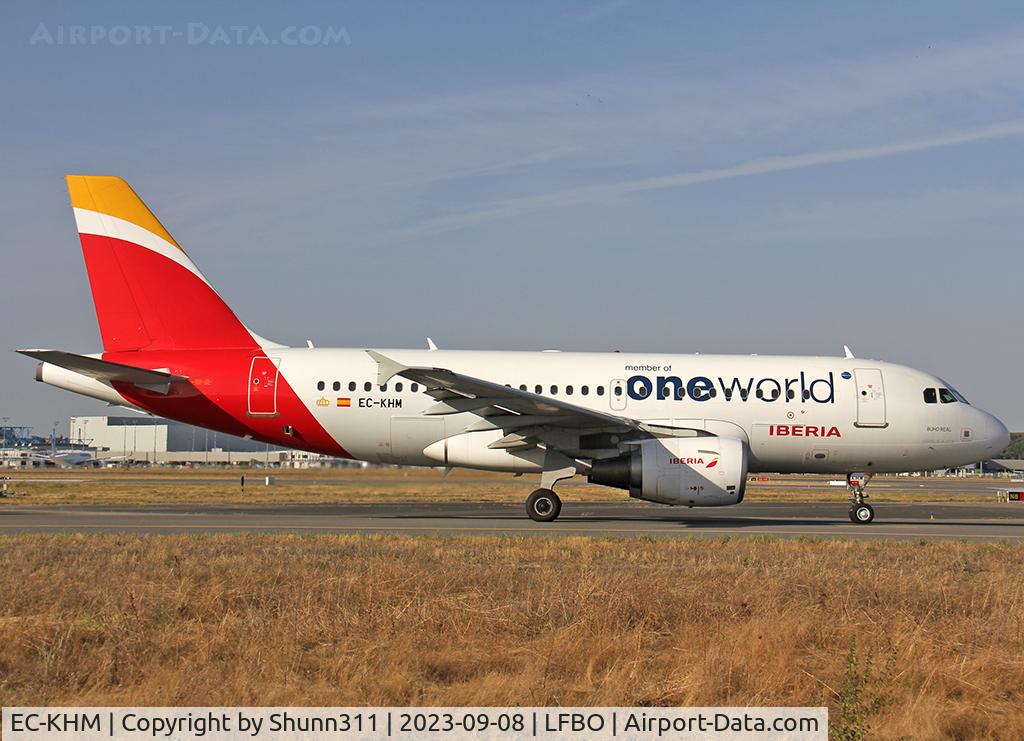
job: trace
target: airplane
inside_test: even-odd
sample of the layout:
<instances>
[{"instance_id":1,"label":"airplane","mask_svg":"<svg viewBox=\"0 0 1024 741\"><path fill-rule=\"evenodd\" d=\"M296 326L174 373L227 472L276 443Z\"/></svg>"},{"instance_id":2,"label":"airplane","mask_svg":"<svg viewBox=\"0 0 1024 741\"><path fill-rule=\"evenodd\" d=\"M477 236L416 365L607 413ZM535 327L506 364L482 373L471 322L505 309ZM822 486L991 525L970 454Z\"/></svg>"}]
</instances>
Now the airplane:
<instances>
[{"instance_id":1,"label":"airplane","mask_svg":"<svg viewBox=\"0 0 1024 741\"><path fill-rule=\"evenodd\" d=\"M10 448L8 449L0 449L0 461L4 466L13 468L31 464L33 466L51 466L69 468L74 467L95 466L100 462L90 454L82 451L66 451L51 453L43 453L33 449L25 448Z\"/></svg>"},{"instance_id":2,"label":"airplane","mask_svg":"<svg viewBox=\"0 0 1024 741\"><path fill-rule=\"evenodd\" d=\"M68 175L67 182L102 338L103 353L83 354L43 349L18 350L38 361L35 380L79 394L221 432L322 454L379 463L540 474L540 486L526 498L527 515L538 522L553 522L562 511L555 485L582 473L591 483L624 489L634 498L675 506L696 507L733 505L743 501L748 474L761 472L845 474L853 523L868 524L875 518L864 489L873 474L941 469L972 463L1002 451L1010 441L1007 429L996 417L971 405L954 387L937 376L900 365L858 358L846 347L843 357L672 354L667 353L454 351L438 349L430 339L426 349L288 347L260 337L239 320L168 231L122 178L102 176Z\"/></svg>"}]
</instances>

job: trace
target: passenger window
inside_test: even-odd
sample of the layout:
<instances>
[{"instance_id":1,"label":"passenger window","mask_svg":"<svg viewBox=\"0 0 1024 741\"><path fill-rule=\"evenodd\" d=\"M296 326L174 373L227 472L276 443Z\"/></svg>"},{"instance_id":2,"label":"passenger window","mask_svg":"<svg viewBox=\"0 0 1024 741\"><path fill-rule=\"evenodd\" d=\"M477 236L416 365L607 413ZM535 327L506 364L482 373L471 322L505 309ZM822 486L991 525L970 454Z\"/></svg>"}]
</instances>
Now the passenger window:
<instances>
[{"instance_id":1,"label":"passenger window","mask_svg":"<svg viewBox=\"0 0 1024 741\"><path fill-rule=\"evenodd\" d=\"M938 389L940 402L943 403L953 403L957 401L957 400L953 393L949 389L943 388Z\"/></svg>"},{"instance_id":2,"label":"passenger window","mask_svg":"<svg viewBox=\"0 0 1024 741\"><path fill-rule=\"evenodd\" d=\"M395 391L398 392L402 392L403 388L403 383L399 382L395 384Z\"/></svg>"},{"instance_id":3,"label":"passenger window","mask_svg":"<svg viewBox=\"0 0 1024 741\"><path fill-rule=\"evenodd\" d=\"M325 382L320 380L317 384L317 390L323 391L325 388Z\"/></svg>"},{"instance_id":4,"label":"passenger window","mask_svg":"<svg viewBox=\"0 0 1024 741\"><path fill-rule=\"evenodd\" d=\"M339 381L335 381L332 385L332 389L335 391L339 391L341 387L341 385Z\"/></svg>"},{"instance_id":5,"label":"passenger window","mask_svg":"<svg viewBox=\"0 0 1024 741\"><path fill-rule=\"evenodd\" d=\"M557 385L552 385L550 388L550 393L553 395L557 395L558 391L558 389Z\"/></svg>"},{"instance_id":6,"label":"passenger window","mask_svg":"<svg viewBox=\"0 0 1024 741\"><path fill-rule=\"evenodd\" d=\"M617 396L621 396L623 392L623 390L621 386L615 386L613 390L614 395Z\"/></svg>"},{"instance_id":7,"label":"passenger window","mask_svg":"<svg viewBox=\"0 0 1024 741\"><path fill-rule=\"evenodd\" d=\"M413 383L412 385L411 383L411 391L415 393L416 392L418 392L419 388L418 384L417 383Z\"/></svg>"},{"instance_id":8,"label":"passenger window","mask_svg":"<svg viewBox=\"0 0 1024 741\"><path fill-rule=\"evenodd\" d=\"M365 382L364 386L364 390L367 392L371 391L372 387L372 383L370 382Z\"/></svg>"},{"instance_id":9,"label":"passenger window","mask_svg":"<svg viewBox=\"0 0 1024 741\"><path fill-rule=\"evenodd\" d=\"M348 387L349 391L355 391L357 387L357 386L356 382L352 381L348 383Z\"/></svg>"},{"instance_id":10,"label":"passenger window","mask_svg":"<svg viewBox=\"0 0 1024 741\"><path fill-rule=\"evenodd\" d=\"M380 391L382 392L386 392L387 390L387 384L384 384L380 386Z\"/></svg>"},{"instance_id":11,"label":"passenger window","mask_svg":"<svg viewBox=\"0 0 1024 741\"><path fill-rule=\"evenodd\" d=\"M527 387L524 383L519 386L519 390L523 391L527 391Z\"/></svg>"},{"instance_id":12,"label":"passenger window","mask_svg":"<svg viewBox=\"0 0 1024 741\"><path fill-rule=\"evenodd\" d=\"M589 394L589 387L585 385L583 385L580 390L581 395L586 396Z\"/></svg>"},{"instance_id":13,"label":"passenger window","mask_svg":"<svg viewBox=\"0 0 1024 741\"><path fill-rule=\"evenodd\" d=\"M596 389L596 392L597 396L603 396L604 394L604 387L599 385Z\"/></svg>"},{"instance_id":14,"label":"passenger window","mask_svg":"<svg viewBox=\"0 0 1024 741\"><path fill-rule=\"evenodd\" d=\"M565 387L565 392L568 396L573 394L573 385L569 385Z\"/></svg>"},{"instance_id":15,"label":"passenger window","mask_svg":"<svg viewBox=\"0 0 1024 741\"><path fill-rule=\"evenodd\" d=\"M543 393L543 389L542 385L538 384L535 387L534 392L539 395Z\"/></svg>"},{"instance_id":16,"label":"passenger window","mask_svg":"<svg viewBox=\"0 0 1024 741\"><path fill-rule=\"evenodd\" d=\"M935 388L926 388L924 391L924 399L925 403L932 404L937 403L937 394Z\"/></svg>"}]
</instances>

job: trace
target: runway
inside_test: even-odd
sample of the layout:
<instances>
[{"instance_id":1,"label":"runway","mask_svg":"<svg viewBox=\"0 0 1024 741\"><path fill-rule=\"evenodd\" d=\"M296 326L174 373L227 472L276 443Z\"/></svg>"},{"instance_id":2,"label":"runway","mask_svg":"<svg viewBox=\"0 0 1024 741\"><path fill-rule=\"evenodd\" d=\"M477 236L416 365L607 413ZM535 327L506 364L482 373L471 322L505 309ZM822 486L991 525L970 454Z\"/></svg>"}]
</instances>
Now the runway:
<instances>
[{"instance_id":1,"label":"runway","mask_svg":"<svg viewBox=\"0 0 1024 741\"><path fill-rule=\"evenodd\" d=\"M99 487L112 483L122 484L176 486L215 485L236 486L240 476L232 474L204 475L191 472L184 474L167 473L160 475L134 473L105 476L102 471L78 476L19 475L11 479L12 483L40 484L70 484ZM878 476L871 481L869 491L890 494L923 494L972 496L993 499L997 489L1022 483L1007 480L976 477L952 478ZM402 477L345 472L332 476L275 475L280 484L352 488L379 485L407 484L416 480L435 484L440 474L428 469L417 469L412 476ZM813 475L776 476L753 478L748 484L748 491L775 490L822 492L835 492L846 486L841 478ZM480 484L492 487L522 488L522 481L513 478L477 477L465 471L454 480L461 486ZM584 479L563 481L558 485L563 489L588 485ZM249 485L260 486L264 473L248 473Z\"/></svg>"},{"instance_id":2,"label":"runway","mask_svg":"<svg viewBox=\"0 0 1024 741\"><path fill-rule=\"evenodd\" d=\"M492 503L424 504L284 504L249 506L197 505L101 506L12 506L0 508L0 534L36 532L214 533L219 532L290 532L320 534L392 533L399 534L573 536L682 538L693 537L770 537L791 538L1003 541L1024 545L1024 504L877 504L875 522L867 526L850 523L845 503L747 503L732 507L696 509L672 508L628 501L620 503L566 503L558 522L537 524L526 517L522 505Z\"/></svg>"}]
</instances>

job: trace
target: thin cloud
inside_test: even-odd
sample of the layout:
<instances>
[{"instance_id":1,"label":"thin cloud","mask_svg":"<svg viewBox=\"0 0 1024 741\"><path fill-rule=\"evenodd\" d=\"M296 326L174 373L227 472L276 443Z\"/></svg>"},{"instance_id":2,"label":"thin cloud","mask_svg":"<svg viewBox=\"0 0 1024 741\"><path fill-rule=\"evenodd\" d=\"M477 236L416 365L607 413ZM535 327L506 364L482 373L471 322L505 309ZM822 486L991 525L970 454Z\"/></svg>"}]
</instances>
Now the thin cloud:
<instances>
[{"instance_id":1,"label":"thin cloud","mask_svg":"<svg viewBox=\"0 0 1024 741\"><path fill-rule=\"evenodd\" d=\"M472 210L425 220L391 233L390 238L400 240L435 235L533 211L603 201L638 192L683 187L703 183L864 160L875 159L938 148L991 140L1024 134L1024 118L992 125L942 135L871 147L849 148L803 154L755 159L735 166L622 181L614 183L572 188L545 194L490 202Z\"/></svg>"}]
</instances>

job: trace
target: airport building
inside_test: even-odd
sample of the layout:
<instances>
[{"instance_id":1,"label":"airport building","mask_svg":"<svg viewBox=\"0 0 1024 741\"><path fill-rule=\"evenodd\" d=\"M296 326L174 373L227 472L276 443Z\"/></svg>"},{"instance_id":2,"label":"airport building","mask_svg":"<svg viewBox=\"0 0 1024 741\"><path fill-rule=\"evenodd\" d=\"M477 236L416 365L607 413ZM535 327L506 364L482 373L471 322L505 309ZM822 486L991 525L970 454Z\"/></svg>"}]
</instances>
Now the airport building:
<instances>
[{"instance_id":1,"label":"airport building","mask_svg":"<svg viewBox=\"0 0 1024 741\"><path fill-rule=\"evenodd\" d=\"M1019 476L1024 475L1024 460L1020 459L992 459L984 462L984 472L1014 476Z\"/></svg>"},{"instance_id":2,"label":"airport building","mask_svg":"<svg viewBox=\"0 0 1024 741\"><path fill-rule=\"evenodd\" d=\"M339 464L342 460L312 453L290 450L245 438L225 434L161 418L138 415L119 416L75 416L70 419L70 439L73 445L90 450L100 462L112 465L150 464L181 465L230 464L299 467L325 467Z\"/></svg>"}]
</instances>

